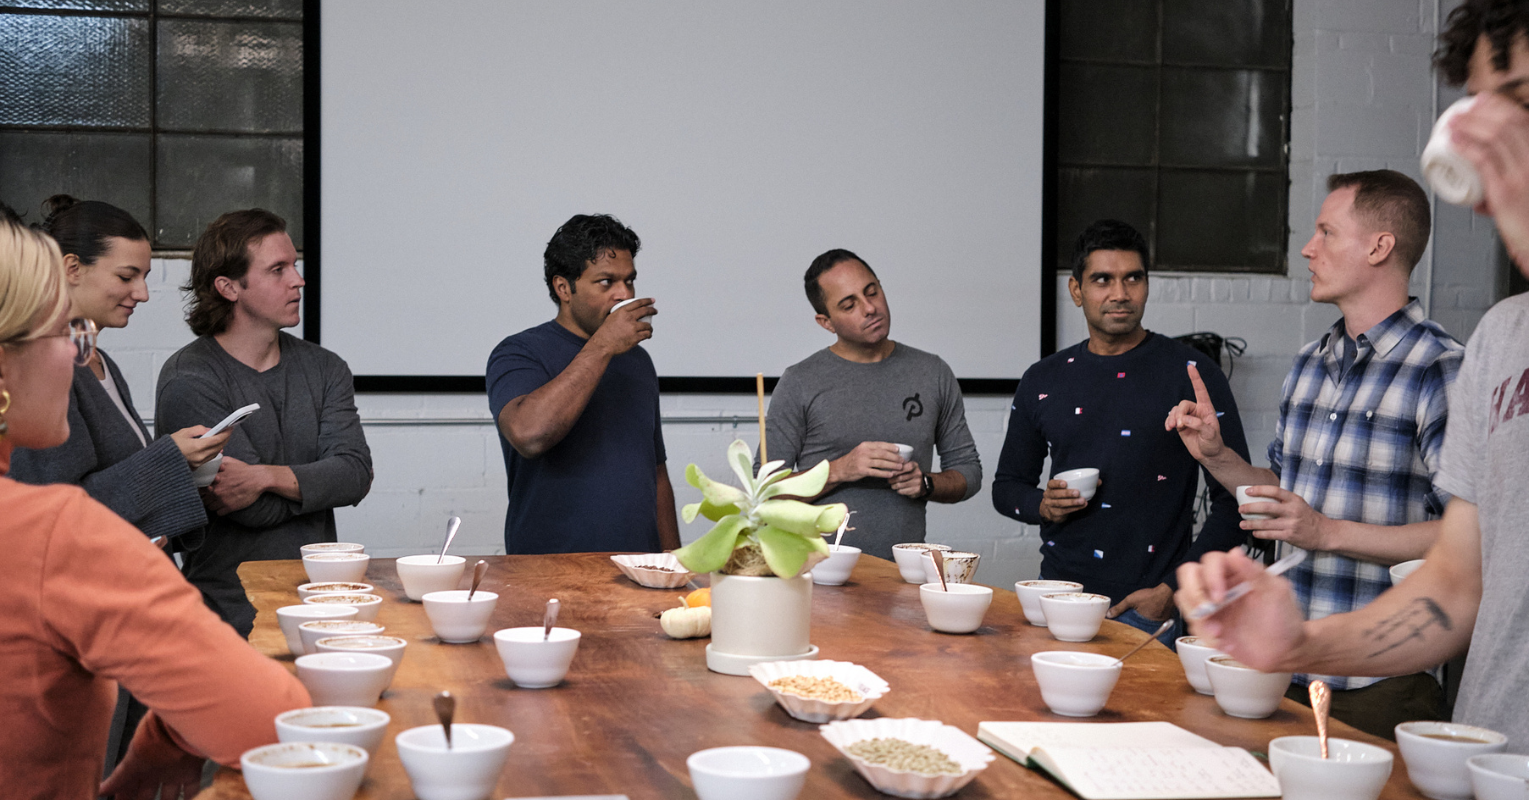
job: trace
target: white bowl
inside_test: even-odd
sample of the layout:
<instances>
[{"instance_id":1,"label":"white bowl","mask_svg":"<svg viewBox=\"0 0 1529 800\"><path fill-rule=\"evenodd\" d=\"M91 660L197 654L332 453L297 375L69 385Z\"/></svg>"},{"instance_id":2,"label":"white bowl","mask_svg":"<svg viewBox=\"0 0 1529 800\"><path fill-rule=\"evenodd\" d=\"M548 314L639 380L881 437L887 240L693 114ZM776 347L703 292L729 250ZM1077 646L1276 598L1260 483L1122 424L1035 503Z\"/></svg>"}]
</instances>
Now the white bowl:
<instances>
[{"instance_id":1,"label":"white bowl","mask_svg":"<svg viewBox=\"0 0 1529 800\"><path fill-rule=\"evenodd\" d=\"M327 553L365 553L365 548L363 544L350 542L321 542L308 544L300 547L300 555L305 556L310 554Z\"/></svg>"},{"instance_id":2,"label":"white bowl","mask_svg":"<svg viewBox=\"0 0 1529 800\"><path fill-rule=\"evenodd\" d=\"M994 758L992 751L974 738L957 728L936 721L907 718L878 718L874 719L855 719L833 722L820 727L821 734L850 761L852 765L874 788L883 793L903 798L939 798L954 794L974 779ZM911 743L932 747L942 752L964 769L961 774L930 775L892 769L868 762L844 752L845 748L857 742L877 738L895 738Z\"/></svg>"},{"instance_id":3,"label":"white bowl","mask_svg":"<svg viewBox=\"0 0 1529 800\"><path fill-rule=\"evenodd\" d=\"M610 558L626 577L644 587L669 589L682 587L694 577L694 573L687 570L672 553L656 553L635 555L615 555Z\"/></svg>"},{"instance_id":4,"label":"white bowl","mask_svg":"<svg viewBox=\"0 0 1529 800\"><path fill-rule=\"evenodd\" d=\"M297 655L317 653L316 642L326 637L347 636L380 636L387 628L375 622L365 622L355 618L326 620L306 620L297 627L302 649Z\"/></svg>"},{"instance_id":5,"label":"white bowl","mask_svg":"<svg viewBox=\"0 0 1529 800\"><path fill-rule=\"evenodd\" d=\"M1040 601L1049 631L1056 639L1066 642L1088 642L1096 636L1111 604L1108 596L1079 591L1043 594Z\"/></svg>"},{"instance_id":6,"label":"white bowl","mask_svg":"<svg viewBox=\"0 0 1529 800\"><path fill-rule=\"evenodd\" d=\"M947 583L967 584L973 581L980 559L980 554L969 552L952 550L942 552L942 562ZM925 577L925 583L938 583L940 575L936 570L933 557L928 550L920 555L920 561Z\"/></svg>"},{"instance_id":7,"label":"white bowl","mask_svg":"<svg viewBox=\"0 0 1529 800\"><path fill-rule=\"evenodd\" d=\"M469 590L453 590L427 593L422 599L426 614L438 638L444 643L469 643L478 641L485 633L498 598L496 593L479 590L468 601Z\"/></svg>"},{"instance_id":8,"label":"white bowl","mask_svg":"<svg viewBox=\"0 0 1529 800\"><path fill-rule=\"evenodd\" d=\"M199 466L192 469L193 485L197 488L205 488L211 485L215 480L223 459L223 453L219 452L213 457Z\"/></svg>"},{"instance_id":9,"label":"white bowl","mask_svg":"<svg viewBox=\"0 0 1529 800\"><path fill-rule=\"evenodd\" d=\"M1314 736L1285 736L1270 741L1268 752L1271 769L1280 784L1284 800L1375 800L1383 789L1392 769L1393 757L1390 752L1380 747L1340 738L1329 738L1329 759L1321 759L1318 739Z\"/></svg>"},{"instance_id":10,"label":"white bowl","mask_svg":"<svg viewBox=\"0 0 1529 800\"><path fill-rule=\"evenodd\" d=\"M382 603L382 599L379 595L360 593L324 593L311 596L302 601L307 604L317 605L350 606L357 608L358 612L356 619L363 621L370 622L376 619Z\"/></svg>"},{"instance_id":11,"label":"white bowl","mask_svg":"<svg viewBox=\"0 0 1529 800\"><path fill-rule=\"evenodd\" d=\"M315 653L336 652L358 652L371 653L384 656L392 662L392 666L388 673L388 687L396 674L407 645L407 640L401 637L377 635L340 635L323 637L314 641L313 649Z\"/></svg>"},{"instance_id":12,"label":"white bowl","mask_svg":"<svg viewBox=\"0 0 1529 800\"><path fill-rule=\"evenodd\" d=\"M318 594L369 593L374 593L374 586L368 583L346 582L311 582L300 585L297 590L299 600L305 600L309 597Z\"/></svg>"},{"instance_id":13,"label":"white bowl","mask_svg":"<svg viewBox=\"0 0 1529 800\"><path fill-rule=\"evenodd\" d=\"M919 587L921 603L925 612L928 624L936 631L957 634L971 633L979 628L992 601L993 591L990 587L973 584L950 583L943 587L938 583L925 583Z\"/></svg>"},{"instance_id":14,"label":"white bowl","mask_svg":"<svg viewBox=\"0 0 1529 800\"><path fill-rule=\"evenodd\" d=\"M921 561L924 551L931 549L946 551L953 549L945 545L922 543L901 543L893 546L893 556L902 578L908 583L918 585L925 582L925 575Z\"/></svg>"},{"instance_id":15,"label":"white bowl","mask_svg":"<svg viewBox=\"0 0 1529 800\"><path fill-rule=\"evenodd\" d=\"M1251 495L1246 491L1256 485L1244 485L1235 488L1235 498L1238 506L1245 506L1267 504L1271 505L1277 503L1272 498ZM1241 517L1246 520L1266 520L1275 518L1272 514L1256 513L1242 513ZM1261 488L1280 488L1276 486L1257 485Z\"/></svg>"},{"instance_id":16,"label":"white bowl","mask_svg":"<svg viewBox=\"0 0 1529 800\"><path fill-rule=\"evenodd\" d=\"M1081 468L1058 473L1052 476L1052 480L1061 480L1067 483L1067 488L1079 491L1081 500L1091 500L1095 494L1099 480L1100 470L1093 468Z\"/></svg>"},{"instance_id":17,"label":"white bowl","mask_svg":"<svg viewBox=\"0 0 1529 800\"><path fill-rule=\"evenodd\" d=\"M302 655L306 652L299 631L299 626L304 622L322 619L354 619L359 612L355 607L349 606L343 607L315 606L304 603L278 608L277 613L279 627L285 637L290 652L295 655Z\"/></svg>"},{"instance_id":18,"label":"white bowl","mask_svg":"<svg viewBox=\"0 0 1529 800\"><path fill-rule=\"evenodd\" d=\"M457 589L465 569L466 559L460 556L414 555L398 558L395 562L395 567L406 596L413 601L419 602L425 594L437 591L448 591Z\"/></svg>"},{"instance_id":19,"label":"white bowl","mask_svg":"<svg viewBox=\"0 0 1529 800\"><path fill-rule=\"evenodd\" d=\"M1032 654L1031 665L1044 702L1055 714L1072 717L1084 717L1096 715L1105 705L1123 669L1117 658L1094 653L1066 651L1046 651Z\"/></svg>"},{"instance_id":20,"label":"white bowl","mask_svg":"<svg viewBox=\"0 0 1529 800\"><path fill-rule=\"evenodd\" d=\"M819 585L842 585L847 582L862 553L861 549L840 544L837 548L830 544L830 553L827 559L814 566L811 571L812 581Z\"/></svg>"},{"instance_id":21,"label":"white bowl","mask_svg":"<svg viewBox=\"0 0 1529 800\"><path fill-rule=\"evenodd\" d=\"M1264 673L1246 666L1225 655L1209 657L1205 663L1206 672L1213 689L1217 704L1229 716L1247 719L1262 719L1274 713L1288 690L1292 679L1292 673Z\"/></svg>"},{"instance_id":22,"label":"white bowl","mask_svg":"<svg viewBox=\"0 0 1529 800\"><path fill-rule=\"evenodd\" d=\"M240 761L245 784L253 800L351 800L361 783L369 760L367 751L357 746L335 742L273 743L249 750L242 754Z\"/></svg>"},{"instance_id":23,"label":"white bowl","mask_svg":"<svg viewBox=\"0 0 1529 800\"><path fill-rule=\"evenodd\" d=\"M1401 583L1401 581L1421 567L1425 559L1417 559L1399 563L1389 568L1390 578L1393 585Z\"/></svg>"},{"instance_id":24,"label":"white bowl","mask_svg":"<svg viewBox=\"0 0 1529 800\"><path fill-rule=\"evenodd\" d=\"M348 552L326 552L302 556L303 565L310 582L361 582L365 578L370 556L364 553Z\"/></svg>"},{"instance_id":25,"label":"white bowl","mask_svg":"<svg viewBox=\"0 0 1529 800\"><path fill-rule=\"evenodd\" d=\"M770 692L776 701L790 716L806 722L821 723L858 717L889 691L889 684L865 667L853 663L828 660L801 660L756 663L750 667L749 674ZM813 678L832 678L861 695L861 701L829 702L788 693L770 686L771 682L791 676L801 676Z\"/></svg>"},{"instance_id":26,"label":"white bowl","mask_svg":"<svg viewBox=\"0 0 1529 800\"><path fill-rule=\"evenodd\" d=\"M1205 663L1209 658L1225 654L1220 651L1199 643L1199 636L1181 636L1176 641L1176 650L1188 682L1197 693L1213 696L1214 692L1205 668Z\"/></svg>"},{"instance_id":27,"label":"white bowl","mask_svg":"<svg viewBox=\"0 0 1529 800\"><path fill-rule=\"evenodd\" d=\"M374 757L391 718L386 712L374 708L341 706L319 706L321 707L295 709L278 715L274 720L279 742L335 742L361 747Z\"/></svg>"},{"instance_id":28,"label":"white bowl","mask_svg":"<svg viewBox=\"0 0 1529 800\"><path fill-rule=\"evenodd\" d=\"M1421 793L1435 800L1468 800L1472 797L1471 778L1466 761L1473 756L1503 752L1507 745L1507 737L1498 732L1476 726L1436 721L1412 721L1395 725L1394 734L1411 782ZM1529 784L1524 797L1529 800ZM1434 737L1460 737L1454 740Z\"/></svg>"},{"instance_id":29,"label":"white bowl","mask_svg":"<svg viewBox=\"0 0 1529 800\"><path fill-rule=\"evenodd\" d=\"M447 749L442 725L431 724L402 731L394 738L398 753L418 800L483 800L493 793L509 749L515 738L511 730L489 725L453 723L451 747Z\"/></svg>"},{"instance_id":30,"label":"white bowl","mask_svg":"<svg viewBox=\"0 0 1529 800\"><path fill-rule=\"evenodd\" d=\"M810 761L799 753L779 748L754 746L715 747L696 752L688 757L686 763L696 795L701 800L794 800L804 785Z\"/></svg>"},{"instance_id":31,"label":"white bowl","mask_svg":"<svg viewBox=\"0 0 1529 800\"><path fill-rule=\"evenodd\" d=\"M1066 581L1042 580L1016 581L1015 590L1027 621L1032 625L1040 627L1047 627L1047 623L1039 598L1046 594L1065 592L1080 592L1084 588L1081 583Z\"/></svg>"},{"instance_id":32,"label":"white bowl","mask_svg":"<svg viewBox=\"0 0 1529 800\"><path fill-rule=\"evenodd\" d=\"M374 707L385 689L392 662L384 656L366 653L348 653L333 652L304 655L296 659L297 677L308 689L310 695L316 705Z\"/></svg>"},{"instance_id":33,"label":"white bowl","mask_svg":"<svg viewBox=\"0 0 1529 800\"><path fill-rule=\"evenodd\" d=\"M562 682L571 664L581 639L581 632L568 628L554 627L548 635L543 626L502 629L495 632L493 639L507 675L517 686L524 688L550 688Z\"/></svg>"},{"instance_id":34,"label":"white bowl","mask_svg":"<svg viewBox=\"0 0 1529 800\"><path fill-rule=\"evenodd\" d=\"M1475 755L1468 759L1467 764L1476 800L1524 800L1529 797L1529 756L1504 754Z\"/></svg>"}]
</instances>

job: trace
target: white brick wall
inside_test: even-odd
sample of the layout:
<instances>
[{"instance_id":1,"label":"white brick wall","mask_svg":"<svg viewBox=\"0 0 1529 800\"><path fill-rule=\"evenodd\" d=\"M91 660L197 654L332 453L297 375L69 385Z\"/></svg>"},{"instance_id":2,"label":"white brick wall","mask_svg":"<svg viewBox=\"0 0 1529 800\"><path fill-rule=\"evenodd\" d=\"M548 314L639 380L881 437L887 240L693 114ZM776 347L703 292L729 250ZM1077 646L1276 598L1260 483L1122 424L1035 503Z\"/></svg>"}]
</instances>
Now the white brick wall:
<instances>
[{"instance_id":1,"label":"white brick wall","mask_svg":"<svg viewBox=\"0 0 1529 800\"><path fill-rule=\"evenodd\" d=\"M1427 63L1441 12L1434 0L1295 0L1289 276L1153 276L1146 325L1170 336L1203 329L1248 340L1248 355L1238 361L1232 379L1255 460L1261 461L1272 432L1280 385L1295 349L1323 332L1338 317L1334 307L1309 303L1310 282L1299 249L1307 239L1330 172L1387 167L1418 177L1417 159L1436 112L1453 98L1436 84ZM370 496L358 507L339 511L341 536L364 542L379 556L403 555L436 547L448 514L463 515L464 527L455 549L463 553L500 553L505 496L502 459L485 400L480 396L372 395L357 398L374 456L377 478ZM1465 210L1438 204L1433 243L1414 277L1414 292L1427 300L1433 317L1464 340L1497 295L1502 274L1491 224ZM102 342L127 373L140 411L152 417L154 377L167 356L191 338L182 321L178 286L187 277L185 261L155 260L150 303L139 310L129 329L103 333ZM985 492L965 504L933 507L929 519L930 538L982 553L981 580L999 586L1036 574L1038 542L1034 530L996 515ZM693 501L695 492L681 482L683 466L692 461L723 475L722 451L734 437L756 438L754 424L666 424L670 469L680 503ZM1009 400L1005 397L967 397L967 414L989 481L1001 447ZM752 396L664 396L661 409L667 417L752 417L756 410ZM1058 281L1059 344L1085 338L1081 316L1065 294L1065 278ZM681 528L686 541L705 531L698 524ZM461 420L455 424L419 424L438 420Z\"/></svg>"}]
</instances>

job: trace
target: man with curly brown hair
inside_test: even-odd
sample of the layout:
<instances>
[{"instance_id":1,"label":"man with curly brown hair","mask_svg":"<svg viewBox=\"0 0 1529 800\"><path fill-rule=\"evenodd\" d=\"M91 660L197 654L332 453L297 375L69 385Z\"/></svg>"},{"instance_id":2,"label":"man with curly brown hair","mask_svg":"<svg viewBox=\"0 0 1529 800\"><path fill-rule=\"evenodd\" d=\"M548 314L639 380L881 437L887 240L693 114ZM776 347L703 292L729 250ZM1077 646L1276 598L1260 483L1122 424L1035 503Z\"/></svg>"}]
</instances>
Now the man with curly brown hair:
<instances>
[{"instance_id":1,"label":"man with curly brown hair","mask_svg":"<svg viewBox=\"0 0 1529 800\"><path fill-rule=\"evenodd\" d=\"M1196 633L1212 638L1219 648L1256 669L1368 676L1402 675L1440 663L1469 648L1454 719L1506 733L1509 753L1529 749L1529 716L1522 711L1529 680L1529 556L1523 532L1529 524L1529 497L1523 490L1523 475L1529 471L1529 294L1499 302L1481 321L1470 341L1449 399L1449 421L1436 486L1451 494L1437 539L1421 569L1361 610L1304 622L1287 581L1271 576L1239 554L1215 554L1181 568L1178 604L1187 611L1224 597L1228 586L1245 583L1252 589L1246 597L1196 624ZM1518 269L1529 275L1529 3L1522 0L1470 0L1452 12L1435 61L1450 83L1463 83L1477 101L1451 124L1452 144L1480 172L1485 198L1476 211L1492 217Z\"/></svg>"}]
</instances>

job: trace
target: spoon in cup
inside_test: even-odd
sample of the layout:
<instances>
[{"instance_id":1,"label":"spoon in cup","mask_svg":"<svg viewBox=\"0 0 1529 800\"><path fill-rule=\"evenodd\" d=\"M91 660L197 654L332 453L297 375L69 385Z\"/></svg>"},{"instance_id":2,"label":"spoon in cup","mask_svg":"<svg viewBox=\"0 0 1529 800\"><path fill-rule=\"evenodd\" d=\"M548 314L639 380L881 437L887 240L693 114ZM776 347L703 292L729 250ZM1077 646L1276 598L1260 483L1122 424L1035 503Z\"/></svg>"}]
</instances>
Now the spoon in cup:
<instances>
[{"instance_id":1,"label":"spoon in cup","mask_svg":"<svg viewBox=\"0 0 1529 800\"><path fill-rule=\"evenodd\" d=\"M937 574L941 583L942 591L948 592L944 570L944 559L942 553L937 549L931 549L927 551L930 555L936 568Z\"/></svg>"},{"instance_id":2,"label":"spoon in cup","mask_svg":"<svg viewBox=\"0 0 1529 800\"><path fill-rule=\"evenodd\" d=\"M462 521L459 516L453 516L448 519L447 534L442 549L437 562L438 564L442 563L445 555L460 527Z\"/></svg>"},{"instance_id":3,"label":"spoon in cup","mask_svg":"<svg viewBox=\"0 0 1529 800\"><path fill-rule=\"evenodd\" d=\"M446 748L451 750L451 729L455 706L455 699L449 691L442 691L433 699L433 706L440 723L443 727L445 735Z\"/></svg>"},{"instance_id":4,"label":"spoon in cup","mask_svg":"<svg viewBox=\"0 0 1529 800\"><path fill-rule=\"evenodd\" d=\"M560 603L556 598L548 600L544 616L544 641L550 640L550 633L556 622L560 608Z\"/></svg>"},{"instance_id":5,"label":"spoon in cup","mask_svg":"<svg viewBox=\"0 0 1529 800\"><path fill-rule=\"evenodd\" d=\"M1115 664L1121 664L1128 658L1162 635L1172 627L1174 620L1170 619L1163 622L1156 631L1149 635L1147 639L1140 643L1122 656L1118 658Z\"/></svg>"},{"instance_id":6,"label":"spoon in cup","mask_svg":"<svg viewBox=\"0 0 1529 800\"><path fill-rule=\"evenodd\" d=\"M1324 760L1329 757L1328 744L1328 721L1332 697L1330 688L1324 681L1314 680L1309 685L1308 690L1318 732L1320 756Z\"/></svg>"},{"instance_id":7,"label":"spoon in cup","mask_svg":"<svg viewBox=\"0 0 1529 800\"><path fill-rule=\"evenodd\" d=\"M488 568L488 564L485 560L479 559L474 567L473 578L467 600L471 601L473 595L479 586Z\"/></svg>"}]
</instances>

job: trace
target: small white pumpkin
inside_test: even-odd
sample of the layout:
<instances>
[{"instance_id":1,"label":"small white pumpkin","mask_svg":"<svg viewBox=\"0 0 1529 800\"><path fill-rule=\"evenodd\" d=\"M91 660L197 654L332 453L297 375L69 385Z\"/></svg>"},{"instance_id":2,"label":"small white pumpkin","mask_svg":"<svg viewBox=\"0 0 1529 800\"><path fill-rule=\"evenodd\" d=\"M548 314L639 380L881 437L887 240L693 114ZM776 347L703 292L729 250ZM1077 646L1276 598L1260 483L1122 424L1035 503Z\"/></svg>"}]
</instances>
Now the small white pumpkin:
<instances>
[{"instance_id":1,"label":"small white pumpkin","mask_svg":"<svg viewBox=\"0 0 1529 800\"><path fill-rule=\"evenodd\" d=\"M708 605L692 608L682 606L664 611L660 616L660 624L664 632L672 638L679 639L709 637L711 632L711 609Z\"/></svg>"}]
</instances>

